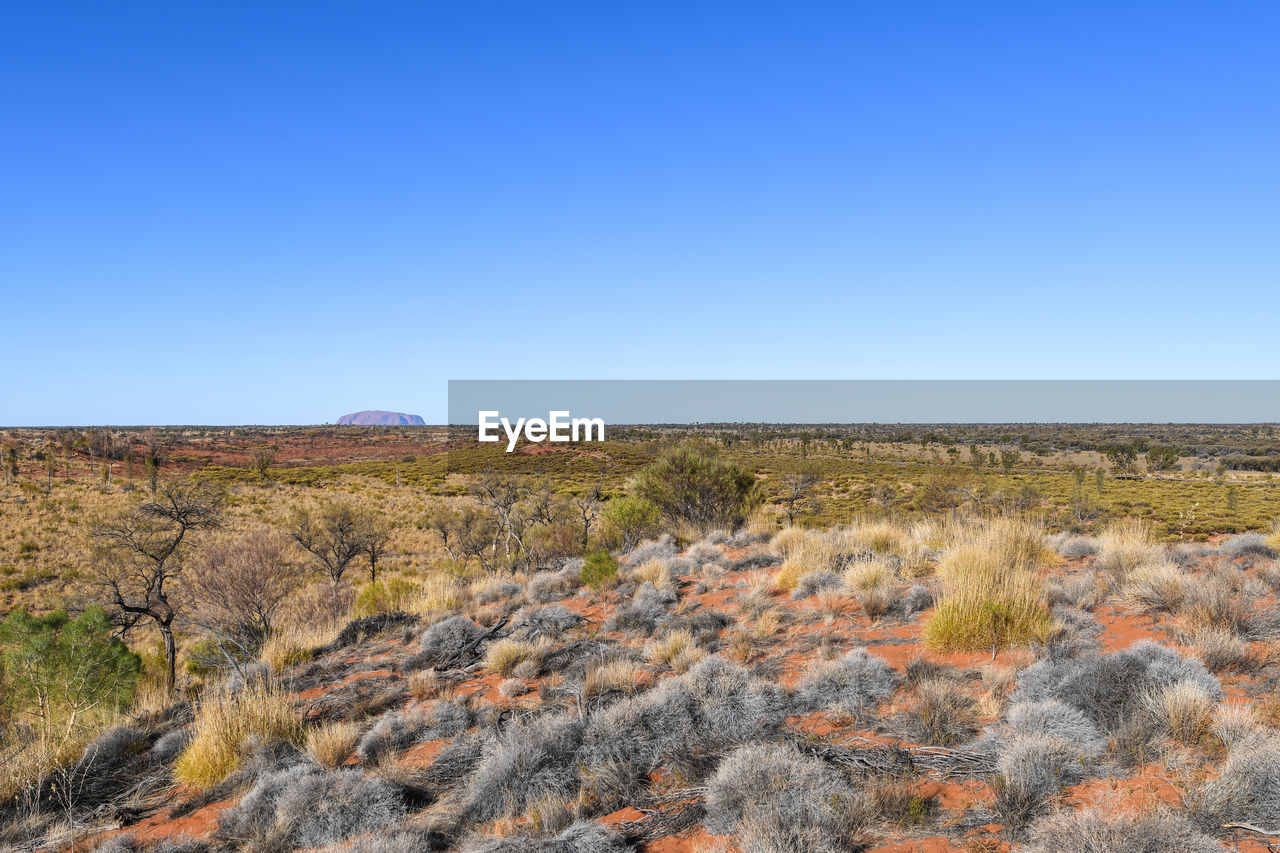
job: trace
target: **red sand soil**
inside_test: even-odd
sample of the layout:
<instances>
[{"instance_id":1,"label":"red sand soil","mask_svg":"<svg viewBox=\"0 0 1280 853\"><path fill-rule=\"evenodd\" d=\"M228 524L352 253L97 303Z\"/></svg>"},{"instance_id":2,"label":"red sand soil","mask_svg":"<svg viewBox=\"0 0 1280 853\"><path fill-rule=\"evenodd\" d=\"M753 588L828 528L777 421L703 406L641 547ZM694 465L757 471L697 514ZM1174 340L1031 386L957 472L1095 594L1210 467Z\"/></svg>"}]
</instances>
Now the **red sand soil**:
<instances>
[{"instance_id":1,"label":"red sand soil","mask_svg":"<svg viewBox=\"0 0 1280 853\"><path fill-rule=\"evenodd\" d=\"M939 654L926 650L919 639L930 610L905 622L893 619L871 622L852 599L825 599L826 613L816 597L796 601L774 592L771 604L787 614L775 638L754 643L754 661L765 660L778 671L777 682L793 688L816 663L862 645L901 672L917 657L950 667L971 670L990 665L1018 670L1035 660L1030 650ZM913 789L938 803L937 823L922 831L936 833L916 838L888 837L870 853L950 853L979 849L1002 851L1019 849L1000 839L1001 827L992 825L966 835L955 825L967 810L992 804L994 793L984 780L945 781L926 776L913 781ZM1179 790L1160 768L1151 765L1121 779L1093 779L1067 790L1064 801L1076 808L1111 803L1142 809L1178 803ZM387 687L398 686L404 677L392 665L415 646L400 638L376 638L329 660L341 670L375 665L381 668L355 672L297 695L301 706L369 678L384 680ZM1167 615L1158 622L1147 614L1133 611L1113 598L1093 611L1102 628L1101 643L1106 652L1122 650L1145 638L1168 643L1176 623ZM754 582L772 577L773 570L755 570L716 577L686 576L683 606L738 615L739 603ZM791 729L844 745L893 744L899 741L863 728L853 719L821 712L790 717L786 723ZM224 802L207 806L182 819L168 820L166 808L123 830L145 840L209 834L216 825L217 814L232 803ZM469 697L472 702L517 708L536 708L539 687L555 675L525 681L529 692L509 700L496 691L502 676L482 670L468 674L441 696ZM559 603L588 620L582 634L606 638L642 651L647 639L601 629L626 599L612 592L587 597L574 593ZM727 836L713 836L698 827L642 845L644 853L734 853ZM439 740L410 747L396 761L405 768L429 767L448 740ZM1257 688L1255 675L1222 676L1228 697L1246 698ZM649 779L654 792L677 791L683 784L668 773L656 772ZM606 825L643 819L644 814L628 806L601 819ZM905 686L882 710L884 716L910 706L910 697ZM1245 839L1229 849L1261 853L1269 848ZM1050 573L1077 571L1085 562L1077 560L1049 569ZM1255 643L1258 657L1274 654L1271 645ZM520 822L502 824L507 833ZM981 690L975 683L958 689ZM751 549L732 549L740 557ZM409 699L405 708L423 704ZM662 670L653 678L671 675Z\"/></svg>"}]
</instances>

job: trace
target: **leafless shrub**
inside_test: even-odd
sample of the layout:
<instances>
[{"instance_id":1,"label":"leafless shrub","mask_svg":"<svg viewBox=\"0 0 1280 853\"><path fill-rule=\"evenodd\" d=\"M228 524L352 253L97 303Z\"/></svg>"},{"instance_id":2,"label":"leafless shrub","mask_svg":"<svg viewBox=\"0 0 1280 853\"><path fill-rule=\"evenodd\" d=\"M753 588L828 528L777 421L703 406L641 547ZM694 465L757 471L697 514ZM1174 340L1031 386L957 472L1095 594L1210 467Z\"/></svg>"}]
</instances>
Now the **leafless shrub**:
<instances>
[{"instance_id":1,"label":"leafless shrub","mask_svg":"<svg viewBox=\"0 0 1280 853\"><path fill-rule=\"evenodd\" d=\"M869 654L865 648L859 648L849 652L838 660L818 665L801 683L797 692L797 702L803 709L837 708L854 715L865 714L890 697L901 680L900 676L881 658Z\"/></svg>"},{"instance_id":2,"label":"leafless shrub","mask_svg":"<svg viewBox=\"0 0 1280 853\"><path fill-rule=\"evenodd\" d=\"M218 643L229 664L238 667L244 662L255 659L263 643L274 628L288 598L297 588L301 579L300 569L291 558L286 540L279 534L264 526L245 533L222 538L209 544L194 563L188 577L188 583L195 605L192 622L209 633Z\"/></svg>"},{"instance_id":3,"label":"leafless shrub","mask_svg":"<svg viewBox=\"0 0 1280 853\"><path fill-rule=\"evenodd\" d=\"M1224 849L1211 838L1201 834L1184 818L1165 810L1150 812L1127 812L1094 808L1077 811L1064 810L1041 821L1034 827L1028 853L1162 853L1223 853Z\"/></svg>"},{"instance_id":4,"label":"leafless shrub","mask_svg":"<svg viewBox=\"0 0 1280 853\"><path fill-rule=\"evenodd\" d=\"M1080 749L1069 742L1054 737L1032 736L1014 738L999 756L997 765L1001 775L997 790L994 811L1000 823L1013 828L1021 828L1034 816L1043 811L1065 786L1076 784L1086 777Z\"/></svg>"},{"instance_id":5,"label":"leafless shrub","mask_svg":"<svg viewBox=\"0 0 1280 853\"><path fill-rule=\"evenodd\" d=\"M819 759L805 757L791 745L754 744L741 747L727 756L707 785L707 829L717 833L735 832L742 853L776 853L798 850L826 853L846 850L856 844L870 811L868 803L833 769Z\"/></svg>"}]
</instances>

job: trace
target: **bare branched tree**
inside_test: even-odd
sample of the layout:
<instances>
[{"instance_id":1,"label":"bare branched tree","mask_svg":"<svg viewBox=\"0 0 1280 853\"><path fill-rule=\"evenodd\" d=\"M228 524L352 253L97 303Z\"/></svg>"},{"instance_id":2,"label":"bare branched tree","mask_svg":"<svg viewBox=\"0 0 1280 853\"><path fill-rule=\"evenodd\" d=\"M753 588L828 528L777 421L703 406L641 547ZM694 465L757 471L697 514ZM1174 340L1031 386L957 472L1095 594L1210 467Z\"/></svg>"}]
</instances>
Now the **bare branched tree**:
<instances>
[{"instance_id":1,"label":"bare branched tree","mask_svg":"<svg viewBox=\"0 0 1280 853\"><path fill-rule=\"evenodd\" d=\"M367 535L372 519L369 514L361 512L346 502L331 502L325 504L315 513L305 508L297 510L293 516L290 528L291 537L302 549L312 556L318 565L328 576L335 587L340 583L345 572L351 563L365 551Z\"/></svg>"},{"instance_id":2,"label":"bare branched tree","mask_svg":"<svg viewBox=\"0 0 1280 853\"><path fill-rule=\"evenodd\" d=\"M274 445L260 445L251 449L249 453L251 466L265 482L268 478L268 470L275 459L279 448Z\"/></svg>"},{"instance_id":3,"label":"bare branched tree","mask_svg":"<svg viewBox=\"0 0 1280 853\"><path fill-rule=\"evenodd\" d=\"M586 553L589 547L589 537L592 526L599 515L603 504L604 492L602 484L598 484L589 487L570 499L570 504L575 511L577 521L581 524L582 532L581 537L582 553Z\"/></svg>"},{"instance_id":4,"label":"bare branched tree","mask_svg":"<svg viewBox=\"0 0 1280 853\"><path fill-rule=\"evenodd\" d=\"M799 470L785 473L778 479L781 491L779 498L790 525L794 525L796 518L804 507L810 503L811 494L814 487L820 480L820 476L816 468L806 467Z\"/></svg>"},{"instance_id":5,"label":"bare branched tree","mask_svg":"<svg viewBox=\"0 0 1280 853\"><path fill-rule=\"evenodd\" d=\"M292 558L288 540L277 532L263 526L244 534L223 538L209 544L194 562L187 579L194 607L191 622L208 633L215 641L228 664L239 670L244 662L255 658L272 631L285 602L301 581L300 568Z\"/></svg>"},{"instance_id":6,"label":"bare branched tree","mask_svg":"<svg viewBox=\"0 0 1280 853\"><path fill-rule=\"evenodd\" d=\"M503 538L506 557L510 558L514 552L518 553L523 547L520 537L522 525L516 509L523 495L519 480L514 476L504 476L489 470L480 475L472 486L472 492L480 504L494 512L498 522L492 545L493 550L496 554L498 538Z\"/></svg>"},{"instance_id":7,"label":"bare branched tree","mask_svg":"<svg viewBox=\"0 0 1280 853\"><path fill-rule=\"evenodd\" d=\"M475 506L467 505L460 510L444 505L430 514L429 523L441 538L442 544L450 558L465 564L477 558L483 563L483 553L488 547L495 533L496 522L491 514Z\"/></svg>"},{"instance_id":8,"label":"bare branched tree","mask_svg":"<svg viewBox=\"0 0 1280 853\"><path fill-rule=\"evenodd\" d=\"M154 624L162 636L166 668L165 685L171 690L175 682L176 645L174 635L174 623L182 611L181 591L175 588L188 552L193 546L192 533L219 528L224 500L222 494L209 484L188 484L166 484L159 487L153 500L144 503L116 521L98 526L94 532L95 552L91 570L93 584L101 593L108 613L125 635L144 622Z\"/></svg>"},{"instance_id":9,"label":"bare branched tree","mask_svg":"<svg viewBox=\"0 0 1280 853\"><path fill-rule=\"evenodd\" d=\"M370 582L376 581L376 575L379 562L387 555L392 532L391 527L383 518L370 514L365 520L363 534L363 554L368 560L369 566Z\"/></svg>"}]
</instances>

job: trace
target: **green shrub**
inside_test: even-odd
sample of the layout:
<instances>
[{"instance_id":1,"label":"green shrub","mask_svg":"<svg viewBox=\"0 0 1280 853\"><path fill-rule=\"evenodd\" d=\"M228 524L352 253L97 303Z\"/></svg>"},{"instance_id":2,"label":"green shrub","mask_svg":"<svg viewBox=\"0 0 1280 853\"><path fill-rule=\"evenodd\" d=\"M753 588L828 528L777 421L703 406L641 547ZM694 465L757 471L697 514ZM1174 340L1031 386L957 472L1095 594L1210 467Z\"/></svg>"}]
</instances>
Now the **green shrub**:
<instances>
[{"instance_id":1,"label":"green shrub","mask_svg":"<svg viewBox=\"0 0 1280 853\"><path fill-rule=\"evenodd\" d=\"M130 700L138 676L141 660L113 635L113 626L101 607L92 605L78 617L71 620L63 610L34 617L22 609L11 612L0 627L0 672L4 673L0 694L9 714L31 719L42 736L62 734L76 725L90 725L99 717L106 717Z\"/></svg>"},{"instance_id":2,"label":"green shrub","mask_svg":"<svg viewBox=\"0 0 1280 853\"><path fill-rule=\"evenodd\" d=\"M604 509L603 516L605 530L608 537L624 551L630 551L642 540L656 537L660 530L661 511L657 505L650 501L637 496L625 496L608 501Z\"/></svg>"},{"instance_id":3,"label":"green shrub","mask_svg":"<svg viewBox=\"0 0 1280 853\"><path fill-rule=\"evenodd\" d=\"M606 550L598 550L587 555L580 573L580 577L583 583L593 589L599 590L611 584L616 580L618 572L617 560Z\"/></svg>"},{"instance_id":4,"label":"green shrub","mask_svg":"<svg viewBox=\"0 0 1280 853\"><path fill-rule=\"evenodd\" d=\"M668 451L656 462L641 471L635 479L634 490L636 495L655 504L665 516L677 523L686 523L702 529L723 528L735 529L743 524L748 514L763 502L763 492L755 474L733 462L720 458L714 451L691 445L684 445Z\"/></svg>"},{"instance_id":5,"label":"green shrub","mask_svg":"<svg viewBox=\"0 0 1280 853\"><path fill-rule=\"evenodd\" d=\"M419 586L405 579L396 577L386 581L375 581L362 587L353 607L353 616L358 618L382 613L406 610L408 603L418 596L421 591Z\"/></svg>"}]
</instances>

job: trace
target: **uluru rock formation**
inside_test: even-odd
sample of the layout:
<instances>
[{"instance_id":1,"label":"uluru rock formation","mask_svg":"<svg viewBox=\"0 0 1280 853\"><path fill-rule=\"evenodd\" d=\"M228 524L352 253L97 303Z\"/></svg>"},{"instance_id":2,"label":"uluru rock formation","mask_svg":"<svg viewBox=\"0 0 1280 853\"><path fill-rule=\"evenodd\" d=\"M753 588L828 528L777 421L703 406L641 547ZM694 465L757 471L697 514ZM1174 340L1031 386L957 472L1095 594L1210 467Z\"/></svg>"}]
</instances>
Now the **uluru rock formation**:
<instances>
[{"instance_id":1,"label":"uluru rock formation","mask_svg":"<svg viewBox=\"0 0 1280 853\"><path fill-rule=\"evenodd\" d=\"M424 419L420 415L378 410L367 410L341 416L337 421L337 425L387 425L392 426L415 425L425 425Z\"/></svg>"}]
</instances>

